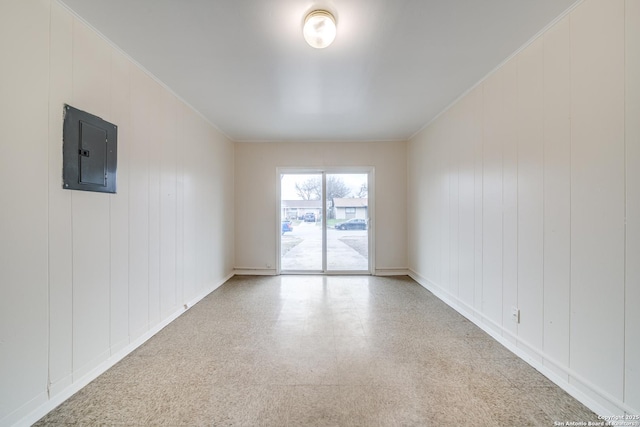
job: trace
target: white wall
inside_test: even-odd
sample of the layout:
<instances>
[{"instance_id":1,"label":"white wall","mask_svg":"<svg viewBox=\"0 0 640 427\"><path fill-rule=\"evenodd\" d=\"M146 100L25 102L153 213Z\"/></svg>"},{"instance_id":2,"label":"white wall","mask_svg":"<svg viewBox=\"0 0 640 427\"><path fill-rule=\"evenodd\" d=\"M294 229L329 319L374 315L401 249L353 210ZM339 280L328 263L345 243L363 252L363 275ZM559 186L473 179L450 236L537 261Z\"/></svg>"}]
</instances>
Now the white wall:
<instances>
[{"instance_id":1,"label":"white wall","mask_svg":"<svg viewBox=\"0 0 640 427\"><path fill-rule=\"evenodd\" d=\"M625 318L625 359L624 370L625 386L624 393L626 401L639 413L640 405L640 314L640 304L640 166L640 98L640 63L640 1L626 0L625 5L625 112L625 135L626 213L625 304L624 308Z\"/></svg>"},{"instance_id":2,"label":"white wall","mask_svg":"<svg viewBox=\"0 0 640 427\"><path fill-rule=\"evenodd\" d=\"M640 163L640 3L636 0L586 0L465 96L408 143L408 229L408 260L414 277L532 363L557 382L600 412L640 412ZM509 318L513 306L522 310L519 325Z\"/></svg>"},{"instance_id":3,"label":"white wall","mask_svg":"<svg viewBox=\"0 0 640 427\"><path fill-rule=\"evenodd\" d=\"M406 215L406 142L314 142L308 143L236 143L235 160L235 182L236 241L235 261L237 270L257 270L263 272L275 272L277 239L279 235L276 223L279 207L276 198L276 171L278 167L308 167L313 168L332 167L373 166L375 170L375 237L376 241L375 256L376 271L381 274L406 269L406 228L404 219ZM271 271L266 265L272 266Z\"/></svg>"},{"instance_id":4,"label":"white wall","mask_svg":"<svg viewBox=\"0 0 640 427\"><path fill-rule=\"evenodd\" d=\"M112 364L184 310L183 306L207 294L233 273L233 144L171 93L53 0L13 0L0 2L0 101L0 164L0 425L8 425L44 412ZM117 195L62 190L62 113L65 102L118 124L118 151Z\"/></svg>"}]
</instances>

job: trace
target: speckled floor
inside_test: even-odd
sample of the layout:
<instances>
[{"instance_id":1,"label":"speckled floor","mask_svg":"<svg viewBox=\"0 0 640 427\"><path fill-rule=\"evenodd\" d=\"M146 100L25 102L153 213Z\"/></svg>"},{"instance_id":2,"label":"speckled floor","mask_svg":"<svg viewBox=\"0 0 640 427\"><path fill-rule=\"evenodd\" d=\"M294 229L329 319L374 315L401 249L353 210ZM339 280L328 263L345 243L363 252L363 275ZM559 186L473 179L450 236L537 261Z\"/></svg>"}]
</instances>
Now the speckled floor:
<instances>
[{"instance_id":1,"label":"speckled floor","mask_svg":"<svg viewBox=\"0 0 640 427\"><path fill-rule=\"evenodd\" d=\"M293 426L553 426L555 421L597 421L597 416L409 278L296 276L233 278L85 388L35 424L46 425Z\"/></svg>"}]
</instances>

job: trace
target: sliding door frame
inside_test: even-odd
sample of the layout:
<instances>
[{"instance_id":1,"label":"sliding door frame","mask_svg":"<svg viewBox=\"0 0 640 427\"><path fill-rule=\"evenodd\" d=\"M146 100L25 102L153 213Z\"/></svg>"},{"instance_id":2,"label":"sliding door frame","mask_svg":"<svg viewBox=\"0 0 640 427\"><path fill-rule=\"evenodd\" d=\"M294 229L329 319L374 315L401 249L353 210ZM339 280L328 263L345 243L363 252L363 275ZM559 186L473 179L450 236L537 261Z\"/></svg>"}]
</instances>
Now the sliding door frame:
<instances>
[{"instance_id":1,"label":"sliding door frame","mask_svg":"<svg viewBox=\"0 0 640 427\"><path fill-rule=\"evenodd\" d=\"M354 167L280 167L276 168L276 222L274 230L276 231L276 274L313 274L336 275L373 275L375 271L375 168L368 166L356 166ZM367 210L368 216L368 270L327 270L327 221L326 176L332 174L368 174L368 206ZM281 178L282 174L321 174L322 188L322 270L298 271L281 270L281 223L282 219L281 196Z\"/></svg>"}]
</instances>

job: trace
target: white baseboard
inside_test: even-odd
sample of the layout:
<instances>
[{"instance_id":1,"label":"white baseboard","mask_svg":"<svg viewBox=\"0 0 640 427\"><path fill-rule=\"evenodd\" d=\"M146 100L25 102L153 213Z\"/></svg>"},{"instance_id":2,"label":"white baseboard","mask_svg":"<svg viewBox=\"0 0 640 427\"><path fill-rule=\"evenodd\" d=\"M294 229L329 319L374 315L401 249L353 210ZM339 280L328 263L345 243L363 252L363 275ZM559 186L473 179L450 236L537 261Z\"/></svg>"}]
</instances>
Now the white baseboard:
<instances>
[{"instance_id":1,"label":"white baseboard","mask_svg":"<svg viewBox=\"0 0 640 427\"><path fill-rule=\"evenodd\" d=\"M636 415L637 411L631 408L623 402L596 386L564 364L559 362L495 322L434 283L409 268L409 276L422 286L476 325L509 350L536 369L569 394L599 415L604 416L619 416L625 413Z\"/></svg>"},{"instance_id":2,"label":"white baseboard","mask_svg":"<svg viewBox=\"0 0 640 427\"><path fill-rule=\"evenodd\" d=\"M378 276L408 276L410 271L406 268L377 268L375 271L375 275Z\"/></svg>"},{"instance_id":3,"label":"white baseboard","mask_svg":"<svg viewBox=\"0 0 640 427\"><path fill-rule=\"evenodd\" d=\"M45 406L48 401L47 391L45 390L37 395L32 399L0 420L0 426L4 427L15 426L30 426L41 417L32 420L29 415L33 412L33 408L37 408Z\"/></svg>"},{"instance_id":4,"label":"white baseboard","mask_svg":"<svg viewBox=\"0 0 640 427\"><path fill-rule=\"evenodd\" d=\"M245 275L268 276L273 276L277 274L276 269L266 269L244 268L235 268L234 272L236 276L237 275Z\"/></svg>"},{"instance_id":5,"label":"white baseboard","mask_svg":"<svg viewBox=\"0 0 640 427\"><path fill-rule=\"evenodd\" d=\"M270 276L277 275L277 271L274 269L267 269L245 268L235 268L235 275L247 275ZM409 270L405 268L384 268L382 269L375 269L374 275L379 276L409 276ZM339 274L348 274L348 272L341 272L336 273Z\"/></svg>"},{"instance_id":6,"label":"white baseboard","mask_svg":"<svg viewBox=\"0 0 640 427\"><path fill-rule=\"evenodd\" d=\"M71 383L64 387L57 388L55 393L46 400L46 391L44 400L41 396L28 404L10 414L0 421L0 426L26 427L30 426L51 411L120 361L193 306L234 276L233 271L201 294L187 302L160 322L146 331L126 346L117 351L93 368L88 370Z\"/></svg>"}]
</instances>

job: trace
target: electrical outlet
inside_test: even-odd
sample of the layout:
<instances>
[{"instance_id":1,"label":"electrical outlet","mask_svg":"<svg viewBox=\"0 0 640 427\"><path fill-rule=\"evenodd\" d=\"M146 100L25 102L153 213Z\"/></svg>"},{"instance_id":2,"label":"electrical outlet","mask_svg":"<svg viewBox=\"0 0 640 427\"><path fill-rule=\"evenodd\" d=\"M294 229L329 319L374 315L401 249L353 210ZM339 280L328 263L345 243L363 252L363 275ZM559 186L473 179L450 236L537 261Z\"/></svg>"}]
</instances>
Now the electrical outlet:
<instances>
[{"instance_id":1,"label":"electrical outlet","mask_svg":"<svg viewBox=\"0 0 640 427\"><path fill-rule=\"evenodd\" d=\"M519 308L515 307L512 307L511 312L511 317L514 323L520 323L520 312Z\"/></svg>"}]
</instances>

